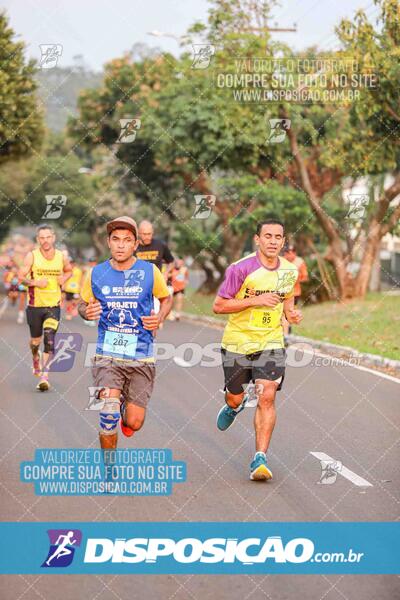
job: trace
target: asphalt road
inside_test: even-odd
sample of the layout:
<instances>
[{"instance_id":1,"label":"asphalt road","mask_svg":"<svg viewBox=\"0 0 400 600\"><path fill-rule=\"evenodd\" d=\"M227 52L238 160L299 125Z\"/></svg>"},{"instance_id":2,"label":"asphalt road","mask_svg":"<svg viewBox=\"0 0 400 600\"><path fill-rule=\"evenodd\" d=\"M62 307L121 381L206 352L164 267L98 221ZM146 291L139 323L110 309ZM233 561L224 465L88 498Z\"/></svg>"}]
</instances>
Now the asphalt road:
<instances>
[{"instance_id":1,"label":"asphalt road","mask_svg":"<svg viewBox=\"0 0 400 600\"><path fill-rule=\"evenodd\" d=\"M399 519L399 384L375 374L346 366L315 364L315 358L308 365L288 368L284 388L278 398L278 420L269 454L274 479L264 485L248 481L248 470L253 451L252 421L254 409L246 409L231 429L224 433L218 432L215 425L216 414L223 401L221 367L198 365L182 366L191 362L190 353L182 354L182 344L198 344L200 348L220 341L221 331L189 323L167 323L157 338L159 342L173 344L178 359L158 360L156 385L144 428L132 440L120 439L120 446L171 448L175 459L187 461L188 481L175 486L171 497L40 497L34 495L33 486L19 481L19 465L22 460L32 460L35 448L44 447L97 447L97 412L85 410L91 378L89 369L84 364L87 342L95 341L96 329L87 328L79 318L63 324L60 330L81 333L85 341L70 372L53 374L53 389L45 394L35 391L36 379L31 375L27 325L15 324L16 310L9 307L0 321L1 443L0 463L1 513L4 521L371 521L393 521ZM40 599L124 599L265 600L337 600L393 600L400 595L399 579L394 576L174 576L58 576L2 576L1 600ZM321 474L320 461L309 452L324 453L338 460L349 470L373 485L359 488L352 480L339 475L332 485L318 485Z\"/></svg>"}]
</instances>

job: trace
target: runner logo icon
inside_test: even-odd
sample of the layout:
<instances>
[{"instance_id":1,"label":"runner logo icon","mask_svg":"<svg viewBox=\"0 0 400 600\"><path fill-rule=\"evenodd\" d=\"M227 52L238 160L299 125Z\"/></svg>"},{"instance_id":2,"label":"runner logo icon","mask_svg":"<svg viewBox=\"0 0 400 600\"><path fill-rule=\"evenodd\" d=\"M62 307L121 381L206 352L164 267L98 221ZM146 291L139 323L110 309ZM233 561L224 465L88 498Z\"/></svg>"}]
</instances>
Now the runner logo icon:
<instances>
[{"instance_id":1,"label":"runner logo icon","mask_svg":"<svg viewBox=\"0 0 400 600\"><path fill-rule=\"evenodd\" d=\"M57 568L69 566L72 562L74 557L75 549L81 545L82 537L82 532L79 530L55 529L51 529L47 531L49 537L50 545L47 557L41 566L45 568Z\"/></svg>"},{"instance_id":2,"label":"runner logo icon","mask_svg":"<svg viewBox=\"0 0 400 600\"><path fill-rule=\"evenodd\" d=\"M65 372L71 369L74 363L76 353L81 350L82 344L82 335L78 333L57 333L55 337L55 349L54 356L48 364L48 367L51 372Z\"/></svg>"}]
</instances>

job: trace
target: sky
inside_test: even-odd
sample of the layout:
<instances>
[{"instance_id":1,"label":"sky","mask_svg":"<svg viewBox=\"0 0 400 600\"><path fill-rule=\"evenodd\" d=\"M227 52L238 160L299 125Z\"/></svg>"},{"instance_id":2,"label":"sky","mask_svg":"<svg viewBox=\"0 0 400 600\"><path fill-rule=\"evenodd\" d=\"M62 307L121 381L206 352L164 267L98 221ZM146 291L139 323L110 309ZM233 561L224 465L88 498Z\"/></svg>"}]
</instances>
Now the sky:
<instances>
[{"instance_id":1,"label":"sky","mask_svg":"<svg viewBox=\"0 0 400 600\"><path fill-rule=\"evenodd\" d=\"M39 44L61 44L64 50L58 63L60 67L72 65L74 55L83 55L86 65L96 71L101 70L104 63L130 50L135 43L143 42L177 54L179 50L178 42L173 38L149 36L147 32L156 30L180 36L184 34L188 26L197 20L205 20L210 3L206 0L2 0L1 5L9 15L11 27L27 45L27 56L40 59ZM274 10L270 26L291 27L297 23L297 32L273 34L274 38L283 40L297 50L316 44L322 50L334 49L337 45L333 29L343 17L353 17L356 10L363 8L372 20L378 12L373 0L283 0Z\"/></svg>"}]
</instances>

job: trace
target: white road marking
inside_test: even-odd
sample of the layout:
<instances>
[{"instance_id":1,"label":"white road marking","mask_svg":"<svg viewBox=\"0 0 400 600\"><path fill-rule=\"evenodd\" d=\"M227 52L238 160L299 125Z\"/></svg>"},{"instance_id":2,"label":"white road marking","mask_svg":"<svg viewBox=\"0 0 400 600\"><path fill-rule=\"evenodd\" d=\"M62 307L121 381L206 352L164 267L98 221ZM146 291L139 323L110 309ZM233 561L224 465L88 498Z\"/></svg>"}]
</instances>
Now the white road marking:
<instances>
[{"instance_id":1,"label":"white road marking","mask_svg":"<svg viewBox=\"0 0 400 600\"><path fill-rule=\"evenodd\" d=\"M350 481L355 485L359 487L373 487L373 484L372 484L343 465L337 473ZM319 460L337 462L335 459L324 453L320 452L311 452L309 453Z\"/></svg>"}]
</instances>

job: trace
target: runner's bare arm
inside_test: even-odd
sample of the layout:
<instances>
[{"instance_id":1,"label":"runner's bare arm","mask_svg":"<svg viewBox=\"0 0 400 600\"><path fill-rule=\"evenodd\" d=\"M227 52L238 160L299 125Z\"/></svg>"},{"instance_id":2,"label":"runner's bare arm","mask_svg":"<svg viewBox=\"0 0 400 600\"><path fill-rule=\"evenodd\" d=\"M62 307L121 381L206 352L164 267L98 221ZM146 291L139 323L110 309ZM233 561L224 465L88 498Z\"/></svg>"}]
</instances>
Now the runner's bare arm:
<instances>
[{"instance_id":1,"label":"runner's bare arm","mask_svg":"<svg viewBox=\"0 0 400 600\"><path fill-rule=\"evenodd\" d=\"M163 322L170 312L172 307L172 301L173 303L172 297L170 294L169 296L162 298L159 299L160 305L160 309L158 314L160 318L160 322Z\"/></svg>"},{"instance_id":2,"label":"runner's bare arm","mask_svg":"<svg viewBox=\"0 0 400 600\"><path fill-rule=\"evenodd\" d=\"M168 315L171 309L172 305L172 298L169 294L167 297L159 298L160 306L160 311L156 314L153 309L150 315L145 316L141 317L144 329L153 331L159 328L160 325L165 319Z\"/></svg>"},{"instance_id":3,"label":"runner's bare arm","mask_svg":"<svg viewBox=\"0 0 400 600\"><path fill-rule=\"evenodd\" d=\"M78 311L81 317L86 320L96 320L100 318L102 311L101 303L94 298L90 301L86 303L81 297L78 303Z\"/></svg>"},{"instance_id":4,"label":"runner's bare arm","mask_svg":"<svg viewBox=\"0 0 400 600\"><path fill-rule=\"evenodd\" d=\"M102 308L100 303L95 297L91 285L91 281L92 271L86 275L81 291L80 298L78 302L78 311L81 317L86 320L90 321L99 319L102 312Z\"/></svg>"},{"instance_id":5,"label":"runner's bare arm","mask_svg":"<svg viewBox=\"0 0 400 600\"><path fill-rule=\"evenodd\" d=\"M88 306L88 303L86 302L81 298L80 298L77 305L78 312L81 317L86 320L86 310Z\"/></svg>"},{"instance_id":6,"label":"runner's bare arm","mask_svg":"<svg viewBox=\"0 0 400 600\"><path fill-rule=\"evenodd\" d=\"M174 266L174 262L169 262L171 263L166 263L166 267L164 272L163 275L165 279L165 281L167 281L171 272L173 271Z\"/></svg>"},{"instance_id":7,"label":"runner's bare arm","mask_svg":"<svg viewBox=\"0 0 400 600\"><path fill-rule=\"evenodd\" d=\"M294 295L290 298L285 299L283 304L283 308L287 321L291 324L296 324L300 323L303 317L301 311L295 308L294 301Z\"/></svg>"},{"instance_id":8,"label":"runner's bare arm","mask_svg":"<svg viewBox=\"0 0 400 600\"><path fill-rule=\"evenodd\" d=\"M260 307L264 306L274 308L281 300L278 294L274 293L266 293L254 296L248 298L238 299L235 298L231 299L221 297L217 295L213 305L213 312L217 314L227 314L240 312L251 307Z\"/></svg>"},{"instance_id":9,"label":"runner's bare arm","mask_svg":"<svg viewBox=\"0 0 400 600\"><path fill-rule=\"evenodd\" d=\"M30 274L31 268L33 264L33 255L30 251L24 258L23 264L18 273L18 282L28 286L42 287L46 287L47 283L47 279L43 279L37 280L31 279L28 275Z\"/></svg>"},{"instance_id":10,"label":"runner's bare arm","mask_svg":"<svg viewBox=\"0 0 400 600\"><path fill-rule=\"evenodd\" d=\"M32 252L28 252L23 261L23 264L19 270L18 275L19 284L20 283L28 283L33 286L33 280L30 280L27 276L31 269L33 262L33 256Z\"/></svg>"},{"instance_id":11,"label":"runner's bare arm","mask_svg":"<svg viewBox=\"0 0 400 600\"><path fill-rule=\"evenodd\" d=\"M62 287L68 279L72 276L72 267L71 265L68 257L64 256L63 259L63 274L58 278L58 282Z\"/></svg>"}]
</instances>

